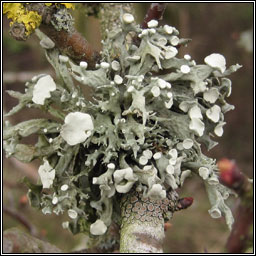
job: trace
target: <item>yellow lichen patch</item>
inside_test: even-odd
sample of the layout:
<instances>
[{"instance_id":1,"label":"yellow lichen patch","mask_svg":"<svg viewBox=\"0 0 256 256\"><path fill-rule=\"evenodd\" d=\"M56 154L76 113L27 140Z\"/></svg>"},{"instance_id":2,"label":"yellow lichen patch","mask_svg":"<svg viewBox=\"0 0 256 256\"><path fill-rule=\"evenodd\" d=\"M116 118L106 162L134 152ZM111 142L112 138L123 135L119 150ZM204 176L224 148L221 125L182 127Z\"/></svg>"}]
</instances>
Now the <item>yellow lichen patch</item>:
<instances>
[{"instance_id":1,"label":"yellow lichen patch","mask_svg":"<svg viewBox=\"0 0 256 256\"><path fill-rule=\"evenodd\" d=\"M10 26L15 22L24 24L26 28L26 35L30 35L41 23L42 18L37 12L33 11L27 11L21 3L7 3L3 4L3 14L6 14L8 19L11 19Z\"/></svg>"},{"instance_id":2,"label":"yellow lichen patch","mask_svg":"<svg viewBox=\"0 0 256 256\"><path fill-rule=\"evenodd\" d=\"M63 5L67 8L70 9L68 8L75 9L75 5L71 3L60 3Z\"/></svg>"},{"instance_id":3,"label":"yellow lichen patch","mask_svg":"<svg viewBox=\"0 0 256 256\"><path fill-rule=\"evenodd\" d=\"M75 5L71 3L59 3L65 6L66 8L71 9L69 8L74 9L75 7ZM47 6L50 6L54 4L52 3L43 3ZM56 5L58 4L56 3L55 3Z\"/></svg>"},{"instance_id":4,"label":"yellow lichen patch","mask_svg":"<svg viewBox=\"0 0 256 256\"><path fill-rule=\"evenodd\" d=\"M22 4L20 3L4 3L3 6L3 14L7 14L7 18L8 18L12 19L15 14L17 15L25 13L24 12L24 8Z\"/></svg>"}]
</instances>

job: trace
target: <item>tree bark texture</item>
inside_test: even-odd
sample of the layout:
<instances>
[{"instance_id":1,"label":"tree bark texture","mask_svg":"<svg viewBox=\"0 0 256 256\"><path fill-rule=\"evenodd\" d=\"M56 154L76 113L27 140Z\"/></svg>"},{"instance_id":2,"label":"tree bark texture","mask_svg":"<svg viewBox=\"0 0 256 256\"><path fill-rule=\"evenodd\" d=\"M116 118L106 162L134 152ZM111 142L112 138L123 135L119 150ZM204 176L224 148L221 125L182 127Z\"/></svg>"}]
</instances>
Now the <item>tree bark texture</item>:
<instances>
[{"instance_id":1,"label":"tree bark texture","mask_svg":"<svg viewBox=\"0 0 256 256\"><path fill-rule=\"evenodd\" d=\"M172 216L177 207L178 199L178 194L174 191L170 192L166 198L162 200L156 200L149 198L143 197L143 194L135 191L130 191L132 192L123 196L121 204L121 213L122 221L121 225L120 250L121 253L163 253L163 249L162 246L165 235L164 234L164 221L169 220Z\"/></svg>"},{"instance_id":2,"label":"tree bark texture","mask_svg":"<svg viewBox=\"0 0 256 256\"><path fill-rule=\"evenodd\" d=\"M73 26L72 17L67 11L63 13L63 9L58 9L53 5L49 7L43 4L45 3L31 3L25 6L29 10L36 11L42 18L42 22L39 28L41 30L54 42L56 47L64 54L68 56L73 60L78 63L81 61L87 61L89 68L94 69L96 63L100 58L100 56L80 33L76 31L75 27ZM17 40L27 40L26 30L24 24L15 22L10 29L11 36ZM55 26L53 24L56 19L56 15L62 16L62 22L58 21ZM61 27L63 24L63 28ZM60 26L60 28L56 27Z\"/></svg>"}]
</instances>

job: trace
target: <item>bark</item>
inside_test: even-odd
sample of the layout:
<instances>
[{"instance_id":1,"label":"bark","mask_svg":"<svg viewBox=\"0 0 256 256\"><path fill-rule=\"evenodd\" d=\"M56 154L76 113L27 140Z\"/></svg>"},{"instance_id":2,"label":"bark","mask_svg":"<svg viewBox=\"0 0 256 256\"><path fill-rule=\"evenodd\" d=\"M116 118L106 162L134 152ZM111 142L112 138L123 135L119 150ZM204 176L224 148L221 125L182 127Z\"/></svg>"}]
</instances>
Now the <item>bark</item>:
<instances>
[{"instance_id":1,"label":"bark","mask_svg":"<svg viewBox=\"0 0 256 256\"><path fill-rule=\"evenodd\" d=\"M253 242L252 241L253 217L253 186L246 175L240 171L236 163L227 159L223 159L218 162L218 166L220 170L220 182L224 185L235 191L239 197L239 202L238 206L235 211L235 221L233 225L232 230L226 244L226 251L229 253L242 253L246 251L246 249L251 247Z\"/></svg>"},{"instance_id":2,"label":"bark","mask_svg":"<svg viewBox=\"0 0 256 256\"><path fill-rule=\"evenodd\" d=\"M92 69L96 67L95 66L96 62L100 59L100 56L98 52L94 51L92 47L82 35L76 31L75 30L71 31L67 31L63 30L59 31L56 31L54 27L47 25L41 25L40 28L55 44L57 48L61 51L62 54L66 55L76 62L77 64L81 61L85 61L88 63L88 67Z\"/></svg>"},{"instance_id":3,"label":"bark","mask_svg":"<svg viewBox=\"0 0 256 256\"><path fill-rule=\"evenodd\" d=\"M65 29L61 28L57 30L57 26L54 26L52 22L55 20L55 16L61 9L57 8L53 5L49 7L44 5L43 3L31 3L25 6L29 10L35 11L42 16L42 22L39 28L41 30L54 42L56 47L64 54L65 54L78 63L81 61L86 61L89 68L95 68L95 63L99 60L100 56L80 33L76 31L72 23L72 16L67 14L68 15L59 14L62 16L63 22ZM10 29L11 36L17 40L27 40L26 30L23 23L14 23Z\"/></svg>"},{"instance_id":4,"label":"bark","mask_svg":"<svg viewBox=\"0 0 256 256\"><path fill-rule=\"evenodd\" d=\"M123 196L121 204L121 219L122 217L120 235L120 253L162 253L163 251L162 246L165 235L164 234L164 222L172 217L173 212L187 207L192 204L193 200L189 199L188 200L178 201L177 193L173 191L174 192L169 193L169 198L162 200L154 200L147 198L143 198L142 194L135 191L132 192ZM129 13L135 16L134 9L131 3L102 3L100 7L99 15L101 26L101 33L103 41L106 37L109 30L117 30L121 25L121 18L124 13ZM160 12L156 12L152 15L146 18L147 22L154 18L158 20L161 18L166 5L163 5Z\"/></svg>"},{"instance_id":5,"label":"bark","mask_svg":"<svg viewBox=\"0 0 256 256\"><path fill-rule=\"evenodd\" d=\"M63 252L60 249L53 245L47 242L38 239L33 237L22 231L17 228L12 228L3 232L3 253L35 253L59 253Z\"/></svg>"},{"instance_id":6,"label":"bark","mask_svg":"<svg viewBox=\"0 0 256 256\"><path fill-rule=\"evenodd\" d=\"M13 218L19 222L29 231L32 236L38 236L38 232L36 228L27 220L27 218L20 213L16 211L15 210L5 206L3 206L3 212Z\"/></svg>"},{"instance_id":7,"label":"bark","mask_svg":"<svg viewBox=\"0 0 256 256\"><path fill-rule=\"evenodd\" d=\"M251 207L247 207L241 202L236 210L235 215L235 221L233 225L231 233L226 244L226 251L229 253L243 253L245 252L247 248L249 248L253 245L252 240L253 218L253 208Z\"/></svg>"},{"instance_id":8,"label":"bark","mask_svg":"<svg viewBox=\"0 0 256 256\"><path fill-rule=\"evenodd\" d=\"M152 3L149 8L145 17L142 24L142 28L144 28L144 29L148 27L147 23L152 20L156 20L158 21L162 19L164 11L165 11L167 4L168 3Z\"/></svg>"},{"instance_id":9,"label":"bark","mask_svg":"<svg viewBox=\"0 0 256 256\"><path fill-rule=\"evenodd\" d=\"M163 251L162 246L165 235L164 234L164 221L168 220L172 217L173 213L177 208L178 200L178 196L175 191L169 192L167 198L160 200L155 200L143 197L141 193L134 191L123 196L121 204L121 215L122 221L121 225L120 250L121 253L162 253Z\"/></svg>"}]
</instances>

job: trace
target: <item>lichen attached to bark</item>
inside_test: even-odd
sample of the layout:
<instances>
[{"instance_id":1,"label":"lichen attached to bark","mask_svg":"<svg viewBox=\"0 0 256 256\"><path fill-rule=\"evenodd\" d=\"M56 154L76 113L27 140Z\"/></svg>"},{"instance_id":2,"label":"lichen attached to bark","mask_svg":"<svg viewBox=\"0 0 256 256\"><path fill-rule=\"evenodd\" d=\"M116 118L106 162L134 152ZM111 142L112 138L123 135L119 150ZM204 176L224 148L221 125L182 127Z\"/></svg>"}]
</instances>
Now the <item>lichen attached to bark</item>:
<instances>
[{"instance_id":1,"label":"lichen attached to bark","mask_svg":"<svg viewBox=\"0 0 256 256\"><path fill-rule=\"evenodd\" d=\"M30 186L29 196L32 204L42 210L46 214L51 213L60 214L67 211L69 215L69 223L64 227L69 227L73 233L82 232L97 234L103 234L112 221L121 222L120 205L122 196L134 189L150 200L165 200L169 190L174 190L184 185L184 179L194 174L205 182L212 207L209 212L212 217L220 217L223 213L230 227L233 221L231 212L225 203L229 191L218 182L218 169L214 160L203 155L201 151L201 143L210 149L217 144L211 138L221 136L224 123L224 113L233 108L225 101L231 91L231 81L225 77L241 67L234 65L226 69L225 58L219 54L209 55L204 64L197 65L189 56L177 57L178 47L189 40L180 39L178 29L167 25L159 27L157 22L151 22L148 29L142 29L128 14L122 14L120 22L121 26L115 27L103 42L103 49L100 61L92 69L83 61L78 65L66 56L61 55L57 48L45 47L47 58L56 71L55 90L48 92L42 105L33 101L36 86L45 74L34 77L26 83L25 93L10 91L8 93L19 100L19 104L10 111L9 115L14 114L23 108L36 108L51 114L55 119L38 119L26 121L14 126L6 125L4 133L4 147L8 157L12 156L27 162L40 158L43 166L48 161L48 170L56 170L47 184L47 192L40 186ZM140 204L133 214L135 219L151 219L149 206ZM38 135L38 142L34 145L22 144L21 139L34 133ZM85 85L91 87L93 91L92 99L88 100L82 89ZM162 222L164 213L162 208L156 219ZM147 215L141 216L142 210L147 207ZM84 124L85 116L91 125ZM40 35L41 39L45 40L46 36ZM72 134L69 138L64 134ZM75 138L74 144L70 139ZM43 84L40 91L44 91ZM166 208L166 204L161 205Z\"/></svg>"}]
</instances>

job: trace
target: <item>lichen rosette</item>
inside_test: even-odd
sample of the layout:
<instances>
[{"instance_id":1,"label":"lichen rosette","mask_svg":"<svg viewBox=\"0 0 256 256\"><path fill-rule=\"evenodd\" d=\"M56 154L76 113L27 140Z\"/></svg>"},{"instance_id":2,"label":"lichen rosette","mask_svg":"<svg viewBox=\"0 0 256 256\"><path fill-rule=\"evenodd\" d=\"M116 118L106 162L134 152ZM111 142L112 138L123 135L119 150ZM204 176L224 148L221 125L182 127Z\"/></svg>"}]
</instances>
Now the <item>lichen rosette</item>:
<instances>
[{"instance_id":1,"label":"lichen rosette","mask_svg":"<svg viewBox=\"0 0 256 256\"><path fill-rule=\"evenodd\" d=\"M86 61L76 64L66 56L60 55L57 49L45 47L47 58L56 70L56 80L46 75L39 75L26 83L26 90L24 94L9 90L9 94L19 100L19 104L10 111L10 116L24 107L37 108L48 112L55 118L29 120L13 126L7 124L4 135L7 156L13 156L22 161L28 162L38 158L42 160L39 190L29 189L30 203L39 208L45 213L68 213L69 221L62 224L64 228L69 227L74 233L87 232L96 235L103 235L113 220L118 222L120 218L120 201L123 195L135 188L143 197L164 200L167 195L167 190L174 190L183 185L186 177L199 176L205 184L211 205L210 215L215 218L224 215L230 228L234 218L225 203L229 191L218 182L218 170L214 160L203 155L200 148L203 143L209 150L217 144L212 138L223 135L224 114L234 108L225 101L231 92L231 81L225 77L240 68L239 64L226 68L225 58L220 54L211 54L205 58L205 64L198 65L187 53L184 57L178 57L178 46L187 44L189 40L180 38L176 28L167 25L159 26L157 20L150 21L147 29L143 29L134 23L134 18L129 14L123 14L121 28L108 32L108 37L103 43L102 59L93 70L88 70ZM38 134L38 142L34 145L21 144L20 139L33 133ZM87 85L93 89L90 101L83 91ZM40 39L46 41L46 37L41 34Z\"/></svg>"}]
</instances>

